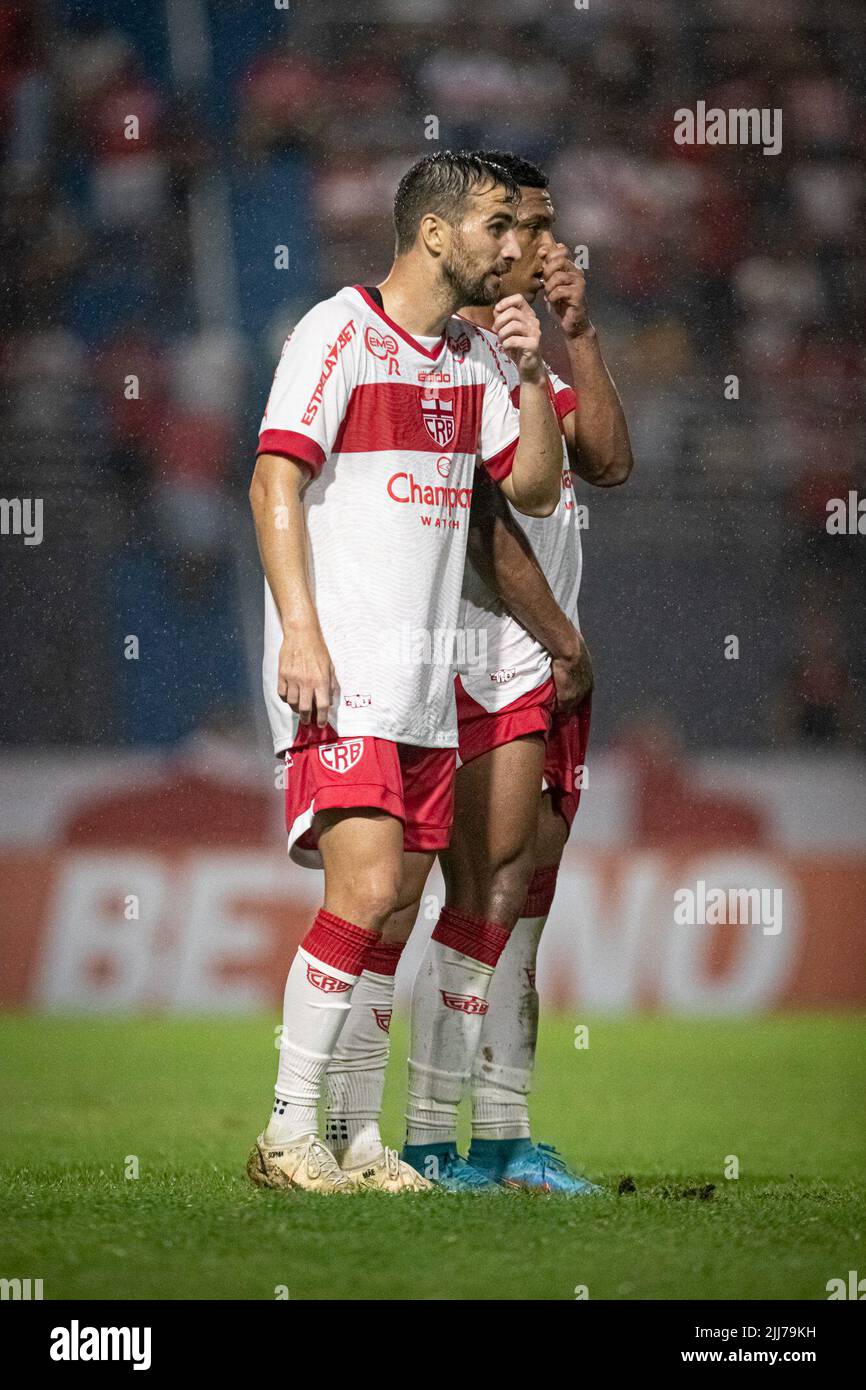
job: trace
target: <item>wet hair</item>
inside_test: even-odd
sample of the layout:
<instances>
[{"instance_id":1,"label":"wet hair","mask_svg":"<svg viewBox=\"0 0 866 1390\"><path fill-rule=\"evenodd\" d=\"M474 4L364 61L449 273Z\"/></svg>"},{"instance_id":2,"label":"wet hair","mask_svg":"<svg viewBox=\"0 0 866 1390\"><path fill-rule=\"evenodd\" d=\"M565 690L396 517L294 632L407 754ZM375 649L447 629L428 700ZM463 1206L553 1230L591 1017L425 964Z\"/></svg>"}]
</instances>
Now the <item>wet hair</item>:
<instances>
[{"instance_id":1,"label":"wet hair","mask_svg":"<svg viewBox=\"0 0 866 1390\"><path fill-rule=\"evenodd\" d=\"M512 152L490 150L474 151L477 157L485 163L494 164L506 171L518 186L545 189L549 187L549 177L537 166L530 161Z\"/></svg>"},{"instance_id":2,"label":"wet hair","mask_svg":"<svg viewBox=\"0 0 866 1390\"><path fill-rule=\"evenodd\" d=\"M515 204L519 199L519 188L510 172L504 167L478 154L445 150L425 157L414 164L401 179L394 201L394 217L397 256L408 252L415 243L422 216L432 212L452 224L458 223L470 194L487 185L501 185L505 188L507 201Z\"/></svg>"}]
</instances>

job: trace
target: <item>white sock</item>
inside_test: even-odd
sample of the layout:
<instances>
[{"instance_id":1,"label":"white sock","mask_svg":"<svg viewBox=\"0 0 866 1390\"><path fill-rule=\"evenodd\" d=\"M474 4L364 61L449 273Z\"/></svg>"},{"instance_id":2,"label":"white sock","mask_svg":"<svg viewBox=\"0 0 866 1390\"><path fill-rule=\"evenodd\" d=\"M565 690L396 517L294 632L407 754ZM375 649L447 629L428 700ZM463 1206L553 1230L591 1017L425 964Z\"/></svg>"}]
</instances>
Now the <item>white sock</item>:
<instances>
[{"instance_id":1,"label":"white sock","mask_svg":"<svg viewBox=\"0 0 866 1390\"><path fill-rule=\"evenodd\" d=\"M515 926L497 966L488 997L489 1009L482 1021L480 1041L472 1072L472 1135L478 1139L530 1138L528 1100L535 1060L538 1026L538 996L535 986L536 959L541 933L547 919L546 915L521 918Z\"/></svg>"},{"instance_id":2,"label":"white sock","mask_svg":"<svg viewBox=\"0 0 866 1390\"><path fill-rule=\"evenodd\" d=\"M395 974L380 974L365 969L354 988L350 1009L326 1073L328 1112L325 1134L326 1142L344 1167L356 1167L377 1157L384 1151L379 1124L390 1045L389 1031L393 1007Z\"/></svg>"},{"instance_id":3,"label":"white sock","mask_svg":"<svg viewBox=\"0 0 866 1390\"><path fill-rule=\"evenodd\" d=\"M496 963L509 937L506 927L490 922L444 907L418 971L412 995L407 1126L407 1144L456 1142L458 1106L467 1088L487 1005L487 996Z\"/></svg>"},{"instance_id":4,"label":"white sock","mask_svg":"<svg viewBox=\"0 0 866 1390\"><path fill-rule=\"evenodd\" d=\"M374 933L345 922L322 910L295 956L286 983L274 1108L264 1136L267 1143L283 1143L318 1132L317 1111L322 1079L350 1007L353 986L361 973L366 952L377 939Z\"/></svg>"}]
</instances>

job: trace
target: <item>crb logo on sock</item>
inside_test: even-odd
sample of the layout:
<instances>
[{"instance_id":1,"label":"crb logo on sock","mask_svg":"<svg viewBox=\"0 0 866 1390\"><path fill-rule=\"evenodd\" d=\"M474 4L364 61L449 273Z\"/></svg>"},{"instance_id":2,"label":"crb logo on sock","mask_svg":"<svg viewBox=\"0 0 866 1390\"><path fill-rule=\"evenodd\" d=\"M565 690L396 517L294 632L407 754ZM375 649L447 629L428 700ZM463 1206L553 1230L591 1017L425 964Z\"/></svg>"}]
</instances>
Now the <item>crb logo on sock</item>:
<instances>
[{"instance_id":1,"label":"crb logo on sock","mask_svg":"<svg viewBox=\"0 0 866 1390\"><path fill-rule=\"evenodd\" d=\"M316 988L324 992L333 993L348 991L351 987L350 983L329 975L308 963L306 971L308 981Z\"/></svg>"},{"instance_id":2,"label":"crb logo on sock","mask_svg":"<svg viewBox=\"0 0 866 1390\"><path fill-rule=\"evenodd\" d=\"M324 744L319 747L319 760L329 771L341 774L351 770L359 761L363 755L364 745L363 738L345 740L338 743Z\"/></svg>"},{"instance_id":3,"label":"crb logo on sock","mask_svg":"<svg viewBox=\"0 0 866 1390\"><path fill-rule=\"evenodd\" d=\"M476 996L453 993L445 990L440 990L443 1003L449 1008L472 1015L485 1015L488 1011L489 1005L487 1001Z\"/></svg>"}]
</instances>

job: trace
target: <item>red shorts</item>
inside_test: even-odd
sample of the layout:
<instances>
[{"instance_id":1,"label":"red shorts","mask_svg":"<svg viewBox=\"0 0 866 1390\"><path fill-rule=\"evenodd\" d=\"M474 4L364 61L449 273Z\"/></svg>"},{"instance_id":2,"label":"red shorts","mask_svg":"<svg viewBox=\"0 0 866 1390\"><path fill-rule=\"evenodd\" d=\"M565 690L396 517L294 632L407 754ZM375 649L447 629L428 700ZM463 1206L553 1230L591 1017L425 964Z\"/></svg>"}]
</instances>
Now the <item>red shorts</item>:
<instances>
[{"instance_id":1,"label":"red shorts","mask_svg":"<svg viewBox=\"0 0 866 1390\"><path fill-rule=\"evenodd\" d=\"M382 809L404 822L404 848L408 851L435 851L448 847L453 819L454 783L457 750L409 746L373 736L349 736L316 743L286 753L286 820L290 851L297 862L318 865L317 838L312 823L317 812L328 809L356 807Z\"/></svg>"},{"instance_id":2,"label":"red shorts","mask_svg":"<svg viewBox=\"0 0 866 1390\"><path fill-rule=\"evenodd\" d=\"M569 715L554 714L552 726L548 735L543 776L545 789L550 791L555 807L570 829L579 805L581 792L586 780L585 765L591 718L591 694Z\"/></svg>"},{"instance_id":3,"label":"red shorts","mask_svg":"<svg viewBox=\"0 0 866 1390\"><path fill-rule=\"evenodd\" d=\"M497 712L489 712L465 690L458 675L455 682L459 751L461 763L466 763L483 754L523 736L534 733L547 734L552 724L555 700L555 687L552 677L537 688L519 697Z\"/></svg>"}]
</instances>

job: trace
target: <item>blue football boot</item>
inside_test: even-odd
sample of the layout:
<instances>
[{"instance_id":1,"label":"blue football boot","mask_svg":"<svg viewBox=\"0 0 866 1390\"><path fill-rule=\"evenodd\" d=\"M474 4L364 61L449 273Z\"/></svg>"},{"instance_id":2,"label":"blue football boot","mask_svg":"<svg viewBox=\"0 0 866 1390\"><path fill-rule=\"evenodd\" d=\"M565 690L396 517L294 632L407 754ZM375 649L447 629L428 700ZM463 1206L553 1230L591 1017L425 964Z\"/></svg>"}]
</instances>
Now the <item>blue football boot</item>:
<instances>
[{"instance_id":1,"label":"blue football boot","mask_svg":"<svg viewBox=\"0 0 866 1390\"><path fill-rule=\"evenodd\" d=\"M497 1193L501 1189L498 1181L460 1156L452 1144L445 1143L425 1145L406 1145L401 1156L404 1161L435 1185L450 1193Z\"/></svg>"},{"instance_id":2,"label":"blue football boot","mask_svg":"<svg viewBox=\"0 0 866 1390\"><path fill-rule=\"evenodd\" d=\"M529 1139L507 1140L473 1140L470 1150L469 1161L474 1169L487 1175L506 1188L544 1194L558 1194L572 1197L579 1196L601 1195L603 1189L571 1171L563 1158L553 1146L545 1144L535 1144Z\"/></svg>"}]
</instances>

